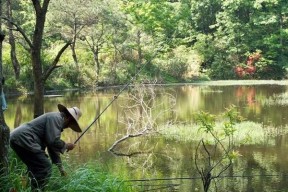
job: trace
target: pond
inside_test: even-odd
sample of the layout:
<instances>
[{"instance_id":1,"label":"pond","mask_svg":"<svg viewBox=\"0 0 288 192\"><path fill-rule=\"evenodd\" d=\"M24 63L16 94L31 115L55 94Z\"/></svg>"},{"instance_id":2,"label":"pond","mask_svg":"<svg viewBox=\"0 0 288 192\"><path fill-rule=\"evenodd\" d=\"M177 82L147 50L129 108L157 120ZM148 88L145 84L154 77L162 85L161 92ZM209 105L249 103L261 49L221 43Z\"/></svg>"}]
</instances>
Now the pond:
<instances>
[{"instance_id":1,"label":"pond","mask_svg":"<svg viewBox=\"0 0 288 192\"><path fill-rule=\"evenodd\" d=\"M193 126L195 113L203 111L216 115L221 114L233 104L248 123L243 125L249 136L249 142L239 144L236 149L240 155L226 171L214 181L212 189L216 191L215 182L219 191L288 191L288 157L287 153L288 147L288 81L232 81L226 82L218 81L206 83L163 85L139 87L130 87L121 94L115 101L111 103L115 95L119 93L121 87L94 90L55 92L47 93L44 107L46 112L57 111L57 104L60 103L68 107L76 106L80 108L83 114L79 123L84 131L93 122L95 118L105 110L100 117L81 138L74 150L64 154L63 158L69 163L66 167L74 163L83 164L92 161L105 165L109 170L117 175L125 177L134 185L141 185L142 189L158 191L203 191L200 177L195 166L195 155L197 146L201 138L192 138L195 131ZM33 118L33 97L29 95L19 97L7 95L8 110L4 112L6 122L11 129ZM66 142L73 142L81 135L65 129L62 136ZM185 129L184 137L179 131L171 132L172 136L167 137L165 129L176 130L179 126ZM128 135L129 132L130 137L116 145L113 153L108 150L115 142ZM131 137L137 133L141 133L139 137ZM147 134L142 134L144 129Z\"/></svg>"}]
</instances>

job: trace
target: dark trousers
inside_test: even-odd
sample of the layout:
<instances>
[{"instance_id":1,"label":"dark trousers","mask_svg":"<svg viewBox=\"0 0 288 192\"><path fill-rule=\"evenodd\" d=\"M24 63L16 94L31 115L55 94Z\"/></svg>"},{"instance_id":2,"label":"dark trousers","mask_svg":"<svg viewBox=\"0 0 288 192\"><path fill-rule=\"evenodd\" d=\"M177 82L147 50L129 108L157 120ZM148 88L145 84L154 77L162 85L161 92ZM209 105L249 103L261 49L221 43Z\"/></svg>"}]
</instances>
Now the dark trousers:
<instances>
[{"instance_id":1,"label":"dark trousers","mask_svg":"<svg viewBox=\"0 0 288 192\"><path fill-rule=\"evenodd\" d=\"M45 151L42 151L38 153L34 153L12 142L9 143L11 147L19 157L26 165L28 170L28 175L31 181L31 187L32 191L44 191L45 186L47 183L51 175L51 170L52 166L50 162L50 161L45 153Z\"/></svg>"}]
</instances>

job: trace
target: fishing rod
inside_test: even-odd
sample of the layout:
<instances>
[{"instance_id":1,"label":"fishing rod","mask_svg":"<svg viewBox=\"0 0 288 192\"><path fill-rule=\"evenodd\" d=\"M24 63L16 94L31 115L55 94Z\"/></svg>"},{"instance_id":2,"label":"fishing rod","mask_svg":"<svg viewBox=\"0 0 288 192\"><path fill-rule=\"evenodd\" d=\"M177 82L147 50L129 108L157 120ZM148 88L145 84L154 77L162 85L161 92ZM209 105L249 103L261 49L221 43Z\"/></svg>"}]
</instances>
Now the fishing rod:
<instances>
[{"instance_id":1,"label":"fishing rod","mask_svg":"<svg viewBox=\"0 0 288 192\"><path fill-rule=\"evenodd\" d=\"M148 63L150 63L156 56L160 50L162 50L164 43L159 47L151 58L147 61L143 65L138 71L128 82L118 93L118 94L114 96L112 100L110 102L104 109L91 123L81 134L74 142L75 145L81 138L90 128L100 117L110 106L120 95L136 78Z\"/></svg>"}]
</instances>

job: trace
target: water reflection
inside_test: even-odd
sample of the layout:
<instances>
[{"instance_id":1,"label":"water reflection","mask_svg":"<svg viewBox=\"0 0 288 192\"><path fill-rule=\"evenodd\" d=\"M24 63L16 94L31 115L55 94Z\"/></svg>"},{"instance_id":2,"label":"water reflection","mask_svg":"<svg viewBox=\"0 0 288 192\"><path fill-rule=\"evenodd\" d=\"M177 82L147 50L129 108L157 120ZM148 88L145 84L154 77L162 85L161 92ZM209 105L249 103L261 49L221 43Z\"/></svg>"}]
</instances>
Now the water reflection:
<instances>
[{"instance_id":1,"label":"water reflection","mask_svg":"<svg viewBox=\"0 0 288 192\"><path fill-rule=\"evenodd\" d=\"M188 124L194 121L194 113L202 110L216 115L222 113L232 104L237 106L241 114L246 120L261 124L265 137L261 143L238 146L241 156L233 165L226 174L240 177L228 177L217 180L218 190L223 191L287 191L288 156L286 154L288 147L287 131L288 121L287 116L288 96L287 85L240 85L224 86L194 85L183 85L181 86L158 86L154 87L156 97L153 104L167 102L159 108L158 112L168 109L170 105L167 98L167 93L175 97L176 102L173 110L162 115L157 124L162 124L168 121L179 122ZM198 141L184 142L177 140L168 140L160 135L154 136L147 136L127 141L121 147L121 151L127 156L118 156L107 151L114 142L126 134L126 125L121 122L128 114L123 107L129 105L128 95L134 88L130 88L119 97L87 132L77 144L77 148L64 156L69 161L80 164L91 160L103 162L116 175L120 173L132 179L155 178L174 178L176 180L141 182L142 188L150 189L158 185L169 184L179 191L194 191L202 189L201 183L194 164L195 150ZM61 103L67 106L77 106L84 112L79 122L84 130L103 109L107 106L119 89L108 89L93 91L76 91L53 93L61 96L45 98L45 111L57 111L57 104ZM33 114L33 98L29 96L23 98L7 97L9 109L4 113L7 124L12 129L24 122L32 120ZM80 135L67 130L63 135L63 140L74 142ZM132 150L131 146L137 146L140 151ZM192 178L190 179L176 179L177 178Z\"/></svg>"}]
</instances>

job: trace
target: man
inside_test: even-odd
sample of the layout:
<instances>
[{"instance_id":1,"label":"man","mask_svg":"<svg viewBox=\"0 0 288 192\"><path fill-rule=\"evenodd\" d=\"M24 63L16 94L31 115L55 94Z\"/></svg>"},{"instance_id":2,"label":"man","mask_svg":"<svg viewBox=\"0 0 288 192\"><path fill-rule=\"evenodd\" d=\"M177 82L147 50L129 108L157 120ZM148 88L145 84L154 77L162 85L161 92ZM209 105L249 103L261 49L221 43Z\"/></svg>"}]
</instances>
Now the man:
<instances>
[{"instance_id":1,"label":"man","mask_svg":"<svg viewBox=\"0 0 288 192\"><path fill-rule=\"evenodd\" d=\"M62 131L68 127L77 132L81 132L81 128L79 126L78 121L82 114L78 107L67 108L59 103L58 108L59 112L50 112L42 115L27 123L21 125L13 130L10 135L10 146L24 163L26 164L28 171L28 175L31 180L31 187L32 191L44 191L44 188L48 181L51 175L51 170L52 166L45 152L46 147L53 164L57 165L62 176L66 175L61 162L60 154L67 150L71 150L76 146L72 143L66 143L60 139Z\"/></svg>"}]
</instances>

